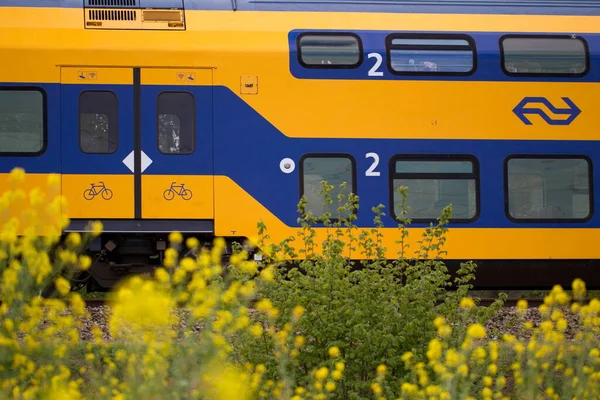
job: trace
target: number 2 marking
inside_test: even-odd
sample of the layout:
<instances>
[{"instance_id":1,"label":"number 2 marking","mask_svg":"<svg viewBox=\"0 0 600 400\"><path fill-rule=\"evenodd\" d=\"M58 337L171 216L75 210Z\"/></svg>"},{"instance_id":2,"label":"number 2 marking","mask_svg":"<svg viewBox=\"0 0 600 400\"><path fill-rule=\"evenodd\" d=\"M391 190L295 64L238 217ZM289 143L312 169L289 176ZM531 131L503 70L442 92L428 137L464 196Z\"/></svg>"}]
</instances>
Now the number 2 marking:
<instances>
[{"instance_id":1,"label":"number 2 marking","mask_svg":"<svg viewBox=\"0 0 600 400\"><path fill-rule=\"evenodd\" d=\"M374 171L375 169L378 165L379 161L379 157L377 153L372 152L368 153L367 153L365 157L368 158L372 158L375 160L374 161L369 168L365 173L365 176L380 176L380 172L378 171Z\"/></svg>"},{"instance_id":2,"label":"number 2 marking","mask_svg":"<svg viewBox=\"0 0 600 400\"><path fill-rule=\"evenodd\" d=\"M380 66L381 66L382 62L382 56L378 53L369 53L367 58L374 58L376 59L375 63L368 73L368 76L383 76L383 72L381 71L377 71Z\"/></svg>"}]
</instances>

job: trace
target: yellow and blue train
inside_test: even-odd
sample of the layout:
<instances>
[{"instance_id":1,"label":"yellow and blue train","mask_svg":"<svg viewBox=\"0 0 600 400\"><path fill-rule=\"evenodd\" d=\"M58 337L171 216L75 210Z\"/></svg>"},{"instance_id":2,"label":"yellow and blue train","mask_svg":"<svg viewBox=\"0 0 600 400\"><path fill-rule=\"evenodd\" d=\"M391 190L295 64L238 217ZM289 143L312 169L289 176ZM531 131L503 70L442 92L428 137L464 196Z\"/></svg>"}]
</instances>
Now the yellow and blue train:
<instances>
[{"instance_id":1,"label":"yellow and blue train","mask_svg":"<svg viewBox=\"0 0 600 400\"><path fill-rule=\"evenodd\" d=\"M109 288L121 274L146 270L161 255L168 233L174 230L208 240L217 235L233 240L257 235L257 221L264 220L275 242L298 232L297 203L304 194L313 213L321 212L317 192L323 179L336 186L343 181L360 197L356 223L362 229L373 228L372 206L385 205L384 233L390 259L396 257L395 187L408 185L412 241L451 203L454 211L446 246L448 261L473 260L479 263L478 287L545 286L583 276L591 287L600 282L600 218L597 196L600 161L600 1L389 0L0 0L0 191L7 187L8 172L17 165L27 170L29 185L44 185L48 173L59 173L71 223L65 231L82 231L90 220L102 220L106 232L89 251L111 250L94 270L91 289Z\"/></svg>"}]
</instances>

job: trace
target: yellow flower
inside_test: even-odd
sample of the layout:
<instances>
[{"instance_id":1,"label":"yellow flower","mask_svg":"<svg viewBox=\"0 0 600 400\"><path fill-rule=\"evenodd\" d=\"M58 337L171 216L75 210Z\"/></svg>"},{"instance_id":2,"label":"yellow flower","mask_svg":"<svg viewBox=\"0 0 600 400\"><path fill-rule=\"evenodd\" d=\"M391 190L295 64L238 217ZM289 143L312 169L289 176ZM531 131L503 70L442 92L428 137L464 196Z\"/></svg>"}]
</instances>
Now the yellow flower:
<instances>
[{"instance_id":1,"label":"yellow flower","mask_svg":"<svg viewBox=\"0 0 600 400\"><path fill-rule=\"evenodd\" d=\"M332 371L331 376L333 379L338 381L341 380L342 376L343 375L341 371L337 370L333 370L335 371Z\"/></svg>"},{"instance_id":2,"label":"yellow flower","mask_svg":"<svg viewBox=\"0 0 600 400\"><path fill-rule=\"evenodd\" d=\"M256 308L260 311L268 311L272 309L273 307L273 305L269 299L262 299L256 303Z\"/></svg>"},{"instance_id":3,"label":"yellow flower","mask_svg":"<svg viewBox=\"0 0 600 400\"><path fill-rule=\"evenodd\" d=\"M437 385L430 385L425 389L425 393L430 396L437 396L440 392L441 394L441 388Z\"/></svg>"},{"instance_id":4,"label":"yellow flower","mask_svg":"<svg viewBox=\"0 0 600 400\"><path fill-rule=\"evenodd\" d=\"M334 382L330 381L325 385L325 389L329 392L333 392L336 388L336 384Z\"/></svg>"},{"instance_id":5,"label":"yellow flower","mask_svg":"<svg viewBox=\"0 0 600 400\"><path fill-rule=\"evenodd\" d=\"M190 257L186 257L181 260L180 264L183 269L184 270L190 272L194 271L197 267L196 261Z\"/></svg>"},{"instance_id":6,"label":"yellow flower","mask_svg":"<svg viewBox=\"0 0 600 400\"><path fill-rule=\"evenodd\" d=\"M429 342L428 350L426 354L430 362L435 361L440 359L442 355L442 344L436 337Z\"/></svg>"},{"instance_id":7,"label":"yellow flower","mask_svg":"<svg viewBox=\"0 0 600 400\"><path fill-rule=\"evenodd\" d=\"M103 224L99 221L93 221L91 225L91 233L92 237L96 237L100 236L103 230Z\"/></svg>"},{"instance_id":8,"label":"yellow flower","mask_svg":"<svg viewBox=\"0 0 600 400\"><path fill-rule=\"evenodd\" d=\"M305 310L302 306L298 305L293 309L292 314L294 320L298 321L303 314L304 314Z\"/></svg>"},{"instance_id":9,"label":"yellow flower","mask_svg":"<svg viewBox=\"0 0 600 400\"><path fill-rule=\"evenodd\" d=\"M481 360L485 359L486 355L486 352L484 348L480 347L479 347L474 350L473 355L477 360Z\"/></svg>"},{"instance_id":10,"label":"yellow flower","mask_svg":"<svg viewBox=\"0 0 600 400\"><path fill-rule=\"evenodd\" d=\"M520 299L517 303L517 310L522 312L526 311L528 307L528 303L527 300L523 299Z\"/></svg>"},{"instance_id":11,"label":"yellow flower","mask_svg":"<svg viewBox=\"0 0 600 400\"><path fill-rule=\"evenodd\" d=\"M490 351L490 360L494 362L497 361L498 357L498 344L496 341L492 341L489 343Z\"/></svg>"},{"instance_id":12,"label":"yellow flower","mask_svg":"<svg viewBox=\"0 0 600 400\"><path fill-rule=\"evenodd\" d=\"M170 278L170 276L167 271L163 268L159 268L155 270L155 277L158 282L163 283L169 282Z\"/></svg>"},{"instance_id":13,"label":"yellow flower","mask_svg":"<svg viewBox=\"0 0 600 400\"><path fill-rule=\"evenodd\" d=\"M401 360L405 362L405 363L410 361L411 360L413 356L412 352L406 352L401 356Z\"/></svg>"},{"instance_id":14,"label":"yellow flower","mask_svg":"<svg viewBox=\"0 0 600 400\"><path fill-rule=\"evenodd\" d=\"M261 336L263 332L263 328L262 327L259 323L255 323L249 328L250 332L253 336L257 337Z\"/></svg>"},{"instance_id":15,"label":"yellow flower","mask_svg":"<svg viewBox=\"0 0 600 400\"><path fill-rule=\"evenodd\" d=\"M415 393L418 391L418 387L416 385L409 383L403 383L401 386L401 390L402 392L410 395Z\"/></svg>"},{"instance_id":16,"label":"yellow flower","mask_svg":"<svg viewBox=\"0 0 600 400\"><path fill-rule=\"evenodd\" d=\"M462 298L460 305L461 308L470 309L474 307L475 307L475 305L474 301L470 298L466 297L467 298Z\"/></svg>"},{"instance_id":17,"label":"yellow flower","mask_svg":"<svg viewBox=\"0 0 600 400\"><path fill-rule=\"evenodd\" d=\"M24 168L16 167L11 170L9 177L9 181L16 183L20 183L24 181L25 177L25 172Z\"/></svg>"},{"instance_id":18,"label":"yellow flower","mask_svg":"<svg viewBox=\"0 0 600 400\"><path fill-rule=\"evenodd\" d=\"M79 264L81 269L85 271L86 270L91 266L91 260L89 256L85 255L81 255L79 258Z\"/></svg>"},{"instance_id":19,"label":"yellow flower","mask_svg":"<svg viewBox=\"0 0 600 400\"><path fill-rule=\"evenodd\" d=\"M55 284L56 288L60 294L64 296L66 295L70 292L71 286L69 282L64 278L60 276L56 279Z\"/></svg>"},{"instance_id":20,"label":"yellow flower","mask_svg":"<svg viewBox=\"0 0 600 400\"><path fill-rule=\"evenodd\" d=\"M375 394L380 395L382 392L382 390L379 384L377 383L372 383L371 385L371 389Z\"/></svg>"},{"instance_id":21,"label":"yellow flower","mask_svg":"<svg viewBox=\"0 0 600 400\"><path fill-rule=\"evenodd\" d=\"M443 325L438 328L438 335L443 338L448 337L452 332L452 328L448 325Z\"/></svg>"},{"instance_id":22,"label":"yellow flower","mask_svg":"<svg viewBox=\"0 0 600 400\"><path fill-rule=\"evenodd\" d=\"M386 365L382 364L377 367L377 373L378 375L382 375L386 373L387 369Z\"/></svg>"},{"instance_id":23,"label":"yellow flower","mask_svg":"<svg viewBox=\"0 0 600 400\"><path fill-rule=\"evenodd\" d=\"M434 325L437 329L438 328L444 324L445 324L445 318L441 316L438 316L434 321Z\"/></svg>"},{"instance_id":24,"label":"yellow flower","mask_svg":"<svg viewBox=\"0 0 600 400\"><path fill-rule=\"evenodd\" d=\"M305 343L305 338L302 336L297 336L295 339L294 344L295 342L295 347L300 347L304 345Z\"/></svg>"},{"instance_id":25,"label":"yellow flower","mask_svg":"<svg viewBox=\"0 0 600 400\"><path fill-rule=\"evenodd\" d=\"M81 297L82 296L78 293L72 293L71 296L71 305L76 315L80 315L85 313L85 303Z\"/></svg>"},{"instance_id":26,"label":"yellow flower","mask_svg":"<svg viewBox=\"0 0 600 400\"><path fill-rule=\"evenodd\" d=\"M198 248L200 244L198 239L194 237L189 237L186 241L186 245L189 249L193 249Z\"/></svg>"},{"instance_id":27,"label":"yellow flower","mask_svg":"<svg viewBox=\"0 0 600 400\"><path fill-rule=\"evenodd\" d=\"M81 237L79 233L75 232L72 232L67 235L66 240L67 245L71 247L78 247L81 243Z\"/></svg>"},{"instance_id":28,"label":"yellow flower","mask_svg":"<svg viewBox=\"0 0 600 400\"><path fill-rule=\"evenodd\" d=\"M583 280L582 280L578 278L573 281L572 286L573 293L575 298L577 299L581 299L585 298L586 292L586 286Z\"/></svg>"},{"instance_id":29,"label":"yellow flower","mask_svg":"<svg viewBox=\"0 0 600 400\"><path fill-rule=\"evenodd\" d=\"M269 281L273 281L274 279L274 275L273 271L274 267L270 266L261 271L260 275L264 280Z\"/></svg>"},{"instance_id":30,"label":"yellow flower","mask_svg":"<svg viewBox=\"0 0 600 400\"><path fill-rule=\"evenodd\" d=\"M151 332L155 336L155 340L168 338L168 325L174 322L171 312L174 306L174 300L152 281L146 281L136 276L120 287L111 303L113 309L109 322L111 333L114 337L124 336L130 339L142 339L141 334Z\"/></svg>"},{"instance_id":31,"label":"yellow flower","mask_svg":"<svg viewBox=\"0 0 600 400\"><path fill-rule=\"evenodd\" d=\"M340 355L340 351L338 347L336 346L332 346L334 347L329 348L328 353L330 357L335 358L339 357Z\"/></svg>"},{"instance_id":32,"label":"yellow flower","mask_svg":"<svg viewBox=\"0 0 600 400\"><path fill-rule=\"evenodd\" d=\"M327 378L329 371L327 367L321 367L315 372L315 376L317 379L322 381L323 380Z\"/></svg>"},{"instance_id":33,"label":"yellow flower","mask_svg":"<svg viewBox=\"0 0 600 400\"><path fill-rule=\"evenodd\" d=\"M472 325L467 329L467 333L468 337L475 339L481 339L485 337L486 333L485 329L481 324L477 323Z\"/></svg>"},{"instance_id":34,"label":"yellow flower","mask_svg":"<svg viewBox=\"0 0 600 400\"><path fill-rule=\"evenodd\" d=\"M176 244L182 243L183 239L183 237L181 233L176 231L170 233L168 238L171 243Z\"/></svg>"},{"instance_id":35,"label":"yellow flower","mask_svg":"<svg viewBox=\"0 0 600 400\"><path fill-rule=\"evenodd\" d=\"M252 394L249 375L230 364L220 365L216 361L208 364L202 376L202 396L208 400L227 400L231 399L242 400L250 399Z\"/></svg>"},{"instance_id":36,"label":"yellow flower","mask_svg":"<svg viewBox=\"0 0 600 400\"><path fill-rule=\"evenodd\" d=\"M456 367L461 360L461 357L456 349L449 349L446 354L446 363L450 368Z\"/></svg>"}]
</instances>

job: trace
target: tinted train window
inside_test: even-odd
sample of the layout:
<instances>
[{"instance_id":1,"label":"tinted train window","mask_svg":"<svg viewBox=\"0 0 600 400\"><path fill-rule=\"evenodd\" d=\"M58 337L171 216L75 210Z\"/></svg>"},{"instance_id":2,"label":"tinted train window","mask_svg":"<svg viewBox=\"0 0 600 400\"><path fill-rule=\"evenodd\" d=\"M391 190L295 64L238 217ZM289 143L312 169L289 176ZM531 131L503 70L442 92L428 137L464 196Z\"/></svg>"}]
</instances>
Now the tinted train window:
<instances>
[{"instance_id":1,"label":"tinted train window","mask_svg":"<svg viewBox=\"0 0 600 400\"><path fill-rule=\"evenodd\" d=\"M352 193L356 194L355 181L355 171L354 160L347 156L325 156L315 155L304 158L301 163L301 185L302 191L301 196L304 195L307 201L306 212L311 212L314 217L319 217L325 212L330 212L333 218L337 218L337 209L346 202L349 194ZM332 184L333 188L329 193L333 202L325 207L323 196L318 192L322 190L322 181L327 181L328 186ZM338 203L337 195L342 194L345 196L342 204ZM340 185L345 182L347 187L341 189ZM342 213L341 217L347 217L350 213Z\"/></svg>"},{"instance_id":2,"label":"tinted train window","mask_svg":"<svg viewBox=\"0 0 600 400\"><path fill-rule=\"evenodd\" d=\"M506 166L509 217L515 220L584 220L591 216L591 166L588 160L582 157L568 158L533 158L517 157L508 159Z\"/></svg>"},{"instance_id":3,"label":"tinted train window","mask_svg":"<svg viewBox=\"0 0 600 400\"><path fill-rule=\"evenodd\" d=\"M503 68L507 74L522 75L582 75L586 73L588 66L587 46L582 39L569 37L505 37L500 40L503 59Z\"/></svg>"},{"instance_id":4,"label":"tinted train window","mask_svg":"<svg viewBox=\"0 0 600 400\"><path fill-rule=\"evenodd\" d=\"M391 70L397 73L410 74L469 74L475 70L475 46L473 41L466 36L446 35L393 35L387 38Z\"/></svg>"},{"instance_id":5,"label":"tinted train window","mask_svg":"<svg viewBox=\"0 0 600 400\"><path fill-rule=\"evenodd\" d=\"M301 63L306 66L339 67L351 67L359 65L361 60L361 48L359 38L356 36L348 34L304 34L300 36L298 44L298 50Z\"/></svg>"},{"instance_id":6,"label":"tinted train window","mask_svg":"<svg viewBox=\"0 0 600 400\"><path fill-rule=\"evenodd\" d=\"M0 89L0 153L9 153L13 156L15 153L30 154L37 154L43 152L45 141L44 96L39 90L26 90Z\"/></svg>"},{"instance_id":7,"label":"tinted train window","mask_svg":"<svg viewBox=\"0 0 600 400\"><path fill-rule=\"evenodd\" d=\"M398 188L405 185L408 189L407 204L411 209L406 216L416 222L421 221L432 221L439 217L443 209L450 204L452 205L451 221L462 221L467 222L473 220L478 212L478 166L475 159L465 158L440 159L436 158L418 158L412 157L397 157L392 160L393 215L400 215L398 206L402 200Z\"/></svg>"},{"instance_id":8,"label":"tinted train window","mask_svg":"<svg viewBox=\"0 0 600 400\"><path fill-rule=\"evenodd\" d=\"M158 97L158 147L161 153L168 154L190 154L194 152L195 148L195 100L193 95L187 92L163 92Z\"/></svg>"},{"instance_id":9,"label":"tinted train window","mask_svg":"<svg viewBox=\"0 0 600 400\"><path fill-rule=\"evenodd\" d=\"M84 153L101 154L106 154L113 153L117 150L118 144L118 102L117 97L113 92L107 91L85 91L80 94L79 103L79 134L80 148Z\"/></svg>"}]
</instances>

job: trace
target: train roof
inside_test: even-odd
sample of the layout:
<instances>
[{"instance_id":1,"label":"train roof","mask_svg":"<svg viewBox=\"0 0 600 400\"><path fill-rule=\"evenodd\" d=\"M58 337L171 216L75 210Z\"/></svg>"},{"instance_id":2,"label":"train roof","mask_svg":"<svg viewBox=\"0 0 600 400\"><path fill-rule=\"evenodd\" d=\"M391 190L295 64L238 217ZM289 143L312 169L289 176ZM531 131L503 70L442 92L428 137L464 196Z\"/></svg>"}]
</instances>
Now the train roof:
<instances>
[{"instance_id":1,"label":"train roof","mask_svg":"<svg viewBox=\"0 0 600 400\"><path fill-rule=\"evenodd\" d=\"M181 8L188 10L258 11L321 12L421 13L450 14L488 14L521 15L588 16L600 16L600 0L0 0L0 7L79 8L85 7L104 8L112 7L121 8Z\"/></svg>"}]
</instances>

